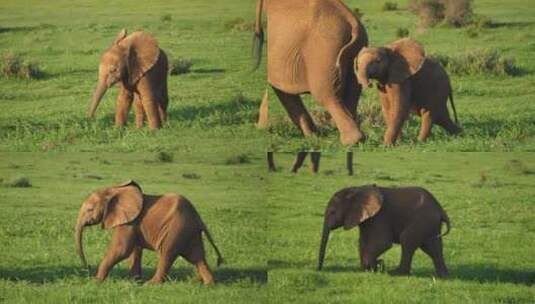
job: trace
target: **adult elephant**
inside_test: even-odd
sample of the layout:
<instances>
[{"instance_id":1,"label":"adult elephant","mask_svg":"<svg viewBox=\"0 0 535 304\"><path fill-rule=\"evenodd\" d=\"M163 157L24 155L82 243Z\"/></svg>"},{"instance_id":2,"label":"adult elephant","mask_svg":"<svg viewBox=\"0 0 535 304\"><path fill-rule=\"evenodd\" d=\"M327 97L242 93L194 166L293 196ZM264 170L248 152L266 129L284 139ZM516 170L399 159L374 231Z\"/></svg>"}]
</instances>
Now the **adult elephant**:
<instances>
[{"instance_id":1,"label":"adult elephant","mask_svg":"<svg viewBox=\"0 0 535 304\"><path fill-rule=\"evenodd\" d=\"M102 55L99 66L99 78L88 113L88 117L93 117L99 104L107 89L118 83L121 88L117 98L115 121L116 127L123 127L126 123L128 113L133 102L135 99L136 126L142 128L146 114L150 130L160 128L162 124L167 118L168 95L167 84L168 60L164 51L160 49L155 39L148 34L141 31L135 32L127 36L127 32L124 28L117 35L113 43Z\"/></svg>"},{"instance_id":2,"label":"adult elephant","mask_svg":"<svg viewBox=\"0 0 535 304\"><path fill-rule=\"evenodd\" d=\"M263 11L267 16L267 59L268 81L293 122L307 137L313 135L317 130L301 99L300 94L311 94L331 115L340 133L341 144L350 145L363 141L364 136L356 119L356 110L361 91L361 87L356 80L356 76L353 71L353 61L361 49L368 44L367 32L362 24L340 0L257 0L255 36L255 51L257 66L260 62L264 35L261 22Z\"/></svg>"}]
</instances>

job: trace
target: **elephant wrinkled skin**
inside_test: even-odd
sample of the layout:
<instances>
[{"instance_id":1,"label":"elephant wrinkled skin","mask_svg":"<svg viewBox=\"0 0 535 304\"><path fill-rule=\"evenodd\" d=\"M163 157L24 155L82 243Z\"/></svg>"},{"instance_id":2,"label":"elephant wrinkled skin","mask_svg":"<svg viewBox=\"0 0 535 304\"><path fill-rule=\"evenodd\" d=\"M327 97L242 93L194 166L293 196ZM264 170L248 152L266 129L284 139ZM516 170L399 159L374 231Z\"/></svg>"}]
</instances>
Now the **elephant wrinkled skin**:
<instances>
[{"instance_id":1,"label":"elephant wrinkled skin","mask_svg":"<svg viewBox=\"0 0 535 304\"><path fill-rule=\"evenodd\" d=\"M345 188L335 193L329 202L324 215L324 222L318 261L318 270L322 269L330 231L343 226L346 231L358 225L360 229L359 252L360 252L361 268L368 271L376 271L378 266L382 261L376 259L396 242L401 245L402 255L399 267L391 273L395 274L406 275L410 274L412 258L415 251L419 248L432 258L435 268L437 277L447 277L448 271L443 256L442 237L450 231L450 222L447 215L433 195L425 189L417 187L391 188L379 187L375 185ZM441 235L441 222L446 223L447 231Z\"/></svg>"},{"instance_id":2,"label":"elephant wrinkled skin","mask_svg":"<svg viewBox=\"0 0 535 304\"><path fill-rule=\"evenodd\" d=\"M150 281L152 283L159 283L165 280L168 272L177 257L181 256L189 262L195 265L202 280L205 284L213 283L214 279L205 258L205 252L202 237L202 231L216 251L218 258L217 264L222 263L222 257L204 223L194 207L185 197L172 193L159 196L143 194L139 185L132 180L122 185L101 189L91 193L81 206L77 222L75 235L77 250L83 265L87 266L82 243L83 228L87 226L101 223L103 229L111 229L113 233L106 253L98 268L96 279L100 281L104 280L113 266L128 257L132 275L136 278L141 277L141 261L143 248L158 252L159 260L156 272Z\"/></svg>"}]
</instances>

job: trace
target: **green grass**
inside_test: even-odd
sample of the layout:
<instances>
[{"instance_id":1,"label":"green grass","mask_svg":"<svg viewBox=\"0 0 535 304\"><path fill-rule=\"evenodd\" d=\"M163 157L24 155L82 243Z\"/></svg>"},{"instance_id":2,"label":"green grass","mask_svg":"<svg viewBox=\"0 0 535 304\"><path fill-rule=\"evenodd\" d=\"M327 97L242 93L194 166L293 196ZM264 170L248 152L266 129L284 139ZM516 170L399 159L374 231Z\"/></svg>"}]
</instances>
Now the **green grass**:
<instances>
[{"instance_id":1,"label":"green grass","mask_svg":"<svg viewBox=\"0 0 535 304\"><path fill-rule=\"evenodd\" d=\"M0 187L0 298L1 302L63 303L82 302L122 303L127 302L141 303L163 301L226 303L245 302L254 296L261 300L267 293L264 287L267 283L266 260L262 253L266 251L267 218L263 217L262 202L265 177L258 158L250 155L251 163L228 165L224 159L233 155L220 155L175 154L175 161L171 163L157 162L154 153L139 154L65 153L1 153L0 178L7 180L23 175L31 181L33 188ZM94 189L114 185L130 179L138 181L146 193L157 194L172 192L183 194L192 201L208 226L227 263L216 269L216 254L206 242L208 261L219 284L205 288L197 279L194 267L181 259L177 259L171 273L171 282L158 286L141 285L131 280L124 262L115 267L108 281L97 285L82 267L74 249L74 227L78 210L86 196ZM92 276L108 244L109 233L96 226L88 228L84 240ZM148 280L154 273L157 260L153 252L145 251L143 261L144 279ZM197 179L187 178L188 174L197 174Z\"/></svg>"},{"instance_id":2,"label":"green grass","mask_svg":"<svg viewBox=\"0 0 535 304\"><path fill-rule=\"evenodd\" d=\"M307 167L296 175L287 172L294 157L290 154L275 154L275 159L281 171L269 175L270 194L268 204L274 219L269 226L270 255L268 259L268 274L269 286L277 291L271 301L277 303L301 302L305 299L314 303L532 303L535 298L535 267L533 256L535 233L535 206L533 198L535 155L528 153L382 153L356 153L355 177L346 176L344 162L345 156L341 154L324 154L318 175L313 175ZM320 273L316 271L324 210L332 194L341 188L372 183L387 186L420 185L433 193L447 212L452 222L452 232L444 238L444 255L451 274L448 280L434 280L432 261L421 251L416 252L413 262L413 277L393 277L383 273L364 273L359 270L358 245L358 229L347 231L340 229L331 233L324 268ZM383 255L386 271L397 267L400 257L400 248L396 245Z\"/></svg>"},{"instance_id":3,"label":"green grass","mask_svg":"<svg viewBox=\"0 0 535 304\"><path fill-rule=\"evenodd\" d=\"M118 1L104 5L98 1L84 1L76 4L63 0L51 2L5 0L0 5L0 54L15 53L30 61L39 62L44 79L30 80L0 78L0 103L7 110L0 112L0 151L157 151L165 149L184 151L204 151L219 147L236 152L243 150L261 152L268 148L284 151L315 147L328 151L344 150L338 139L338 131L332 127L323 127L320 138L305 140L292 124L287 122L286 113L271 92L271 120L277 125L271 132L254 129L258 108L266 83L265 58L259 71L252 72L250 21L254 20L254 1L247 2L226 0L216 5L213 1L152 1L149 7L142 1ZM474 13L489 17L493 22L493 27L480 29L472 39L463 29L439 27L423 31L417 28L417 17L406 10L407 0L389 1L398 6L398 10L384 12L376 1L344 1L352 9L358 7L368 30L371 45L382 45L397 39L397 28L407 28L411 36L423 43L428 53L458 56L475 49L494 49L510 59L524 72L518 77L486 75L452 75L458 113L465 132L460 137L450 137L437 127L428 143L422 145L415 140L420 120L412 117L405 128L405 137L400 145L389 150L408 151L535 151L535 115L534 62L531 57L535 49L535 7L526 0L512 0L505 4L497 0L482 0L474 3ZM124 131L113 128L113 111L116 88L109 91L97 113L95 121L84 118L96 81L99 56L123 27L129 30L143 29L155 35L161 46L173 58L188 58L194 63L189 73L169 77L170 100L169 123L157 133L134 129L132 116L129 125ZM382 151L383 125L371 122L364 114L362 128L369 138L366 143L354 148L360 151ZM360 110L379 104L376 90L366 90L361 101ZM322 110L309 96L304 100L311 111Z\"/></svg>"},{"instance_id":4,"label":"green grass","mask_svg":"<svg viewBox=\"0 0 535 304\"><path fill-rule=\"evenodd\" d=\"M22 175L32 182L32 188L0 187L0 299L7 302L74 303L85 302L130 303L168 301L204 303L345 302L359 301L376 303L409 302L529 303L535 296L535 266L532 255L535 235L535 207L533 200L533 179L535 175L535 156L530 153L366 153L356 153L355 177L347 177L344 168L344 155L324 153L319 174L313 175L307 165L297 174L288 173L294 155L275 153L275 159L279 172L266 173L264 154L246 156L248 161L229 164L229 159L243 159L242 155L214 153L174 153L174 162L159 162L155 153L1 153L0 179L9 181ZM208 259L220 284L206 288L197 280L192 266L180 259L175 262L170 281L160 286L148 286L131 281L124 263L115 267L106 283L97 284L81 266L74 249L73 229L81 202L91 190L119 183L129 179L137 180L147 194L178 192L191 199L209 227L227 263L215 269L215 254L207 244ZM453 230L445 239L445 257L452 278L445 280L433 280L431 261L419 251L414 257L412 278L394 277L381 273L359 272L357 250L358 230L333 232L328 247L324 271L315 271L324 207L333 193L343 187L370 183L384 185L419 185L428 189L436 196L451 218ZM85 234L85 247L92 275L107 245L109 233L92 226ZM143 264L145 281L154 273L156 254L146 251ZM395 246L383 256L387 270L395 267L400 256L399 246Z\"/></svg>"}]
</instances>

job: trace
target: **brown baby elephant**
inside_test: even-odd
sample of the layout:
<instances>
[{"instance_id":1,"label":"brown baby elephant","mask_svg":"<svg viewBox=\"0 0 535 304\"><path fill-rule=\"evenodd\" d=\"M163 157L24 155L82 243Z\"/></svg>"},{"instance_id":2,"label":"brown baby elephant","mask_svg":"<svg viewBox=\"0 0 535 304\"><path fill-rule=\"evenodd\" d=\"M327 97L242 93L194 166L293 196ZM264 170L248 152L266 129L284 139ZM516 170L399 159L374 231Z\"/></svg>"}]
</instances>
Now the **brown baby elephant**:
<instances>
[{"instance_id":1,"label":"brown baby elephant","mask_svg":"<svg viewBox=\"0 0 535 304\"><path fill-rule=\"evenodd\" d=\"M410 274L412 258L415 251L419 248L432 258L435 268L437 277L447 277L448 271L443 256L442 237L450 232L450 222L447 215L433 195L426 190L418 187L392 188L379 187L375 185L366 185L366 186L346 188L335 193L328 204L325 212L323 230L319 254L318 271L322 268L330 231L343 226L346 231L358 225L360 229L359 251L362 269L376 271L379 262L377 258L395 243L401 244L402 255L399 267L390 273L404 275ZM446 223L447 231L441 235L441 222Z\"/></svg>"},{"instance_id":2,"label":"brown baby elephant","mask_svg":"<svg viewBox=\"0 0 535 304\"><path fill-rule=\"evenodd\" d=\"M99 68L99 78L87 117L93 117L98 106L107 89L119 82L120 90L117 99L115 118L116 127L124 127L129 111L134 100L135 106L136 124L138 128L142 127L146 115L150 129L160 128L162 123L167 120L168 95L167 84L168 60L164 51L160 49L155 39L145 32L137 31L128 36L124 28L117 36L112 44L104 53L101 58Z\"/></svg>"},{"instance_id":3,"label":"brown baby elephant","mask_svg":"<svg viewBox=\"0 0 535 304\"><path fill-rule=\"evenodd\" d=\"M384 138L384 144L389 145L394 144L397 139L401 137L402 126L411 110L422 117L421 127L418 139L425 142L431 131L432 124L438 124L451 134L457 134L461 132L461 128L457 126L457 119L449 77L443 67L437 62L426 57L423 47L417 42L409 38L403 38L384 47L374 48L363 48L355 61L355 67L358 80L364 87L371 87L370 79L377 80L381 99L383 114L387 128ZM447 99L450 98L455 120L454 124L451 119L447 107Z\"/></svg>"},{"instance_id":4,"label":"brown baby elephant","mask_svg":"<svg viewBox=\"0 0 535 304\"><path fill-rule=\"evenodd\" d=\"M141 277L141 267L142 249L155 250L159 256L159 260L156 272L150 281L152 283L159 283L165 280L169 270L177 256L181 256L189 262L195 265L204 284L209 284L215 281L206 261L202 237L203 231L218 255L217 265L222 264L222 257L211 236L201 218L191 203L184 197L176 194L154 195L144 195L139 185L132 180L124 184L98 190L92 193L83 203L80 210L76 227L76 238L77 250L83 265L87 266L82 244L82 234L85 226L101 223L103 229L112 229L113 233L106 253L98 269L96 276L97 281L104 280L113 266L128 257L132 275L136 278Z\"/></svg>"}]
</instances>

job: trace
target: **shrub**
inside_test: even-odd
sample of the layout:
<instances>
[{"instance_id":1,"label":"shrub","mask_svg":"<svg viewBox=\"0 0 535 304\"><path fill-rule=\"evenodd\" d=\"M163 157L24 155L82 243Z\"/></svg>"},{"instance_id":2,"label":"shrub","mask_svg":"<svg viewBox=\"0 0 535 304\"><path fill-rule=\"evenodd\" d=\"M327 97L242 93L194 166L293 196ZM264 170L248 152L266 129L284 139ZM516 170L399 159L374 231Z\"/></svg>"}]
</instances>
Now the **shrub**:
<instances>
[{"instance_id":1,"label":"shrub","mask_svg":"<svg viewBox=\"0 0 535 304\"><path fill-rule=\"evenodd\" d=\"M472 23L474 16L472 8L472 0L409 0L409 10L418 15L420 19L420 24L423 26L434 26L444 21L447 24L458 27L465 26Z\"/></svg>"},{"instance_id":2,"label":"shrub","mask_svg":"<svg viewBox=\"0 0 535 304\"><path fill-rule=\"evenodd\" d=\"M172 21L172 17L171 14L165 14L161 16L160 19L163 22L168 22Z\"/></svg>"},{"instance_id":3,"label":"shrub","mask_svg":"<svg viewBox=\"0 0 535 304\"><path fill-rule=\"evenodd\" d=\"M185 74L190 72L190 69L193 64L192 60L191 59L179 57L178 59L172 60L169 66L169 71L171 75L176 75Z\"/></svg>"},{"instance_id":4,"label":"shrub","mask_svg":"<svg viewBox=\"0 0 535 304\"><path fill-rule=\"evenodd\" d=\"M156 161L164 163L169 163L173 162L174 157L173 154L167 152L161 151L156 154Z\"/></svg>"},{"instance_id":5,"label":"shrub","mask_svg":"<svg viewBox=\"0 0 535 304\"><path fill-rule=\"evenodd\" d=\"M391 2L385 2L382 7L381 10L384 11L394 11L398 9L398 7L397 3Z\"/></svg>"},{"instance_id":6,"label":"shrub","mask_svg":"<svg viewBox=\"0 0 535 304\"><path fill-rule=\"evenodd\" d=\"M246 154L240 154L229 157L225 162L225 164L229 165L233 165L240 164L250 163L250 159L248 155Z\"/></svg>"},{"instance_id":7,"label":"shrub","mask_svg":"<svg viewBox=\"0 0 535 304\"><path fill-rule=\"evenodd\" d=\"M401 38L408 37L409 35L409 30L406 28L397 28L396 32L396 36L399 38Z\"/></svg>"},{"instance_id":8,"label":"shrub","mask_svg":"<svg viewBox=\"0 0 535 304\"><path fill-rule=\"evenodd\" d=\"M37 79L42 78L44 74L40 69L38 63L23 58L19 55L11 53L3 54L1 61L1 72L4 77L9 78L33 79Z\"/></svg>"},{"instance_id":9,"label":"shrub","mask_svg":"<svg viewBox=\"0 0 535 304\"><path fill-rule=\"evenodd\" d=\"M32 185L29 179L25 177L16 177L9 181L6 185L7 187L20 188L27 188L32 187Z\"/></svg>"},{"instance_id":10,"label":"shrub","mask_svg":"<svg viewBox=\"0 0 535 304\"><path fill-rule=\"evenodd\" d=\"M201 176L195 173L186 173L182 174L182 177L186 179L200 179L201 177Z\"/></svg>"},{"instance_id":11,"label":"shrub","mask_svg":"<svg viewBox=\"0 0 535 304\"><path fill-rule=\"evenodd\" d=\"M225 29L229 30L240 31L246 31L251 32L254 30L255 26L255 22L251 21L248 21L242 18L236 18L226 21L224 24Z\"/></svg>"},{"instance_id":12,"label":"shrub","mask_svg":"<svg viewBox=\"0 0 535 304\"><path fill-rule=\"evenodd\" d=\"M514 59L505 57L496 50L482 49L484 50L471 50L455 56L437 55L430 55L429 57L441 63L450 73L464 75L488 74L501 75L506 75L515 76L520 74L520 69L514 64Z\"/></svg>"}]
</instances>

